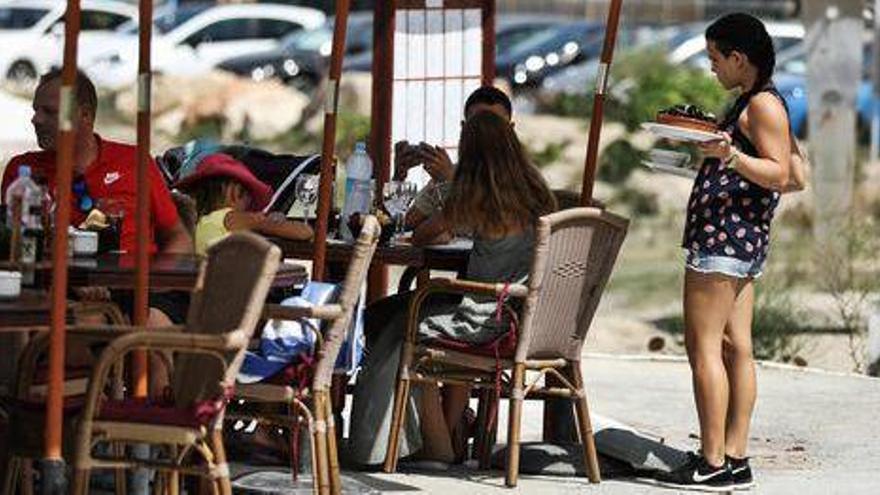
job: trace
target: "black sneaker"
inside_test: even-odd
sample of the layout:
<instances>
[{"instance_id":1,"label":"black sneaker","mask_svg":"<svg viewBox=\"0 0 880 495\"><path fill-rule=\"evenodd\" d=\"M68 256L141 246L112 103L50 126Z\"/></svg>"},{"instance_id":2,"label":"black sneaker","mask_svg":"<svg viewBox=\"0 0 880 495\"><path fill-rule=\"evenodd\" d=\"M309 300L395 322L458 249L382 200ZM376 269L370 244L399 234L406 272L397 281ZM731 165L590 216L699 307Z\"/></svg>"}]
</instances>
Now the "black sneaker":
<instances>
[{"instance_id":1,"label":"black sneaker","mask_svg":"<svg viewBox=\"0 0 880 495\"><path fill-rule=\"evenodd\" d=\"M728 456L726 456L726 460L729 465L733 479L734 489L739 490L746 490L752 488L754 485L754 481L752 471L750 467L748 458L739 459Z\"/></svg>"},{"instance_id":2,"label":"black sneaker","mask_svg":"<svg viewBox=\"0 0 880 495\"><path fill-rule=\"evenodd\" d=\"M656 477L660 484L669 487L719 492L732 490L734 485L729 463L725 462L723 466L718 467L710 466L703 456L690 453L688 460L685 464L669 473L660 473Z\"/></svg>"}]
</instances>

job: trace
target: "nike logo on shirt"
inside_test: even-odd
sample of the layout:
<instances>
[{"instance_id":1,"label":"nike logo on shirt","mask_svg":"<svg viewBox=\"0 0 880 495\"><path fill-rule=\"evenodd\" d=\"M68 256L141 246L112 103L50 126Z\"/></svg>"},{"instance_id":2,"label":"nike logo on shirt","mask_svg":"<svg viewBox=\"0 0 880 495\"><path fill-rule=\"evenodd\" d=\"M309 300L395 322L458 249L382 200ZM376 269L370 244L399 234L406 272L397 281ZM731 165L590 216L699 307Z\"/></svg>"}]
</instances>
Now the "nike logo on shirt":
<instances>
[{"instance_id":1,"label":"nike logo on shirt","mask_svg":"<svg viewBox=\"0 0 880 495\"><path fill-rule=\"evenodd\" d=\"M107 173L104 177L103 181L105 185L110 185L119 180L120 176L121 175L117 172L110 172L112 173Z\"/></svg>"}]
</instances>

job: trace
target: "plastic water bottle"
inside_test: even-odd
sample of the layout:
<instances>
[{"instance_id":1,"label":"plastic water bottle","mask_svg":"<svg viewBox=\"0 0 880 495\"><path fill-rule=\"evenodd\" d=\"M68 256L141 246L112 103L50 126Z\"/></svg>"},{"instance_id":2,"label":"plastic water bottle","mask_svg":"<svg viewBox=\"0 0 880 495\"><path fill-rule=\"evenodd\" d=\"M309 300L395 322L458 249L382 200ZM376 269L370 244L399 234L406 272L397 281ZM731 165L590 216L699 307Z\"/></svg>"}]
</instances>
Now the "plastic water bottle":
<instances>
[{"instance_id":1,"label":"plastic water bottle","mask_svg":"<svg viewBox=\"0 0 880 495\"><path fill-rule=\"evenodd\" d=\"M43 212L44 194L43 189L31 179L31 167L22 164L19 168L17 179L8 187L5 199L9 209L7 220L12 231L11 251L13 259L24 264L32 264L41 259L44 245ZM28 270L23 275L22 283L29 286L32 281L32 271Z\"/></svg>"},{"instance_id":2,"label":"plastic water bottle","mask_svg":"<svg viewBox=\"0 0 880 495\"><path fill-rule=\"evenodd\" d=\"M366 151L366 146L364 142L358 142L353 153L346 163L346 177L344 203L340 225L340 229L343 239L350 242L354 240L354 236L348 225L349 218L355 213L366 213L370 210L372 194L372 162Z\"/></svg>"}]
</instances>

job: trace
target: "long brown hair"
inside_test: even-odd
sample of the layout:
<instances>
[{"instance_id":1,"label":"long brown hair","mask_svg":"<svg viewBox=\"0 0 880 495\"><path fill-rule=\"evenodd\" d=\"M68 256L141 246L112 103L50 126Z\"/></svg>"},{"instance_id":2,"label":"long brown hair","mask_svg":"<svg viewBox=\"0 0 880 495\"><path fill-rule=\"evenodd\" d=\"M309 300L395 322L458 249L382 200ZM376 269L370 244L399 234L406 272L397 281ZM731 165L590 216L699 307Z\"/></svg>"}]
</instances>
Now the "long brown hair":
<instances>
[{"instance_id":1,"label":"long brown hair","mask_svg":"<svg viewBox=\"0 0 880 495\"><path fill-rule=\"evenodd\" d=\"M555 198L539 172L531 163L509 122L490 112L482 112L466 120L461 133L459 149L459 161L444 210L447 221L453 226L472 230L479 235L502 235L512 230L530 228L536 224L538 217L557 210Z\"/></svg>"}]
</instances>

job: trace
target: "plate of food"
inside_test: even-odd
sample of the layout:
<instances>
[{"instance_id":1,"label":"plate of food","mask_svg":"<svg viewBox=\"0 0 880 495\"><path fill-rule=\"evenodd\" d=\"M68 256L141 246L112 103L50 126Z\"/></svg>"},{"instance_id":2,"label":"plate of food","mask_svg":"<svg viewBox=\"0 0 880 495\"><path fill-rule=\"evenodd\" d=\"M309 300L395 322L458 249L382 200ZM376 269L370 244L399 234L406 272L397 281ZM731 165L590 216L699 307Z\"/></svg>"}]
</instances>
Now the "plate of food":
<instances>
[{"instance_id":1,"label":"plate of food","mask_svg":"<svg viewBox=\"0 0 880 495\"><path fill-rule=\"evenodd\" d=\"M678 105L659 111L654 122L643 123L642 127L660 137L681 141L697 142L697 143L714 141L723 138L718 130L715 116L706 112L694 105Z\"/></svg>"}]
</instances>

